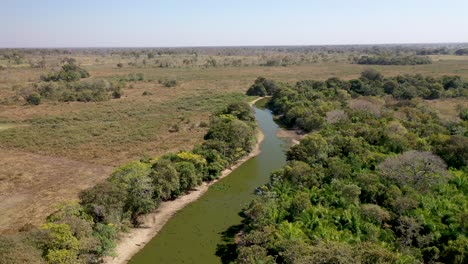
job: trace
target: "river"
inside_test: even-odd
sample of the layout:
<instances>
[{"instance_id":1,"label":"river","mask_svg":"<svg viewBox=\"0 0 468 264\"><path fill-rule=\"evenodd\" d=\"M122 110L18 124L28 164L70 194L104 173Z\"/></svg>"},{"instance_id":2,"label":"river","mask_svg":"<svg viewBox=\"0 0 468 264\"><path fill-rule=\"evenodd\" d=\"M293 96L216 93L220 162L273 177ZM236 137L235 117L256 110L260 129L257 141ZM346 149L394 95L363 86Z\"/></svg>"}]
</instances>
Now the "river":
<instances>
[{"instance_id":1,"label":"river","mask_svg":"<svg viewBox=\"0 0 468 264\"><path fill-rule=\"evenodd\" d=\"M140 251L133 257L129 263L138 264L156 263L160 264L197 263L222 263L221 258L216 254L218 246L223 243L223 234L228 230L235 230L235 226L240 224L242 219L238 214L253 198L255 188L267 183L271 172L280 168L285 164L285 151L288 147L285 140L278 138L276 134L280 127L273 121L272 114L264 106L267 99L262 99L255 104L254 109L257 122L264 134L264 139L260 146L261 153L255 157L245 162L230 174L213 185L209 189L200 199L190 204L178 212L170 219L158 234Z\"/></svg>"}]
</instances>

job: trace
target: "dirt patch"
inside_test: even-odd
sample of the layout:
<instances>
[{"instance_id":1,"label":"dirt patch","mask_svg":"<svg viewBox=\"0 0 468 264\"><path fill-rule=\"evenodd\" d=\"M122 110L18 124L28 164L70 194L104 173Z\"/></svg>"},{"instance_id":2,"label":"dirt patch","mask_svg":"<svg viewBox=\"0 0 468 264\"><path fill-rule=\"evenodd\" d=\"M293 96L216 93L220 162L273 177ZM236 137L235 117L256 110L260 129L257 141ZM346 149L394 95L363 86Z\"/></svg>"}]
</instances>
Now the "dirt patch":
<instances>
[{"instance_id":1,"label":"dirt patch","mask_svg":"<svg viewBox=\"0 0 468 264\"><path fill-rule=\"evenodd\" d=\"M0 153L0 212L2 212L0 218L0 233L5 233L14 232L26 224L30 224L37 225L43 223L46 216L54 211L54 206L61 202L70 200L77 199L79 192L94 185L108 177L113 169L112 167L98 165L62 158L40 155L14 150L3 149Z\"/></svg>"},{"instance_id":2,"label":"dirt patch","mask_svg":"<svg viewBox=\"0 0 468 264\"><path fill-rule=\"evenodd\" d=\"M287 140L289 145L292 146L299 144L300 140L304 138L306 135L303 131L297 130L290 130L280 129L276 134L276 136Z\"/></svg>"}]
</instances>

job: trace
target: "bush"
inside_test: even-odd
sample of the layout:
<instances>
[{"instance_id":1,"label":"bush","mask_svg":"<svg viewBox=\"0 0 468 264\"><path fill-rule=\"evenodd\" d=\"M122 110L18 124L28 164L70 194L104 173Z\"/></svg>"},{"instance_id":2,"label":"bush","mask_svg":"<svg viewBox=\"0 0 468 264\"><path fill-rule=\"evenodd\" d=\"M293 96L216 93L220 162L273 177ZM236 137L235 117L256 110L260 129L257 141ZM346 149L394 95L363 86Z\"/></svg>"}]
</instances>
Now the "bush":
<instances>
[{"instance_id":1,"label":"bush","mask_svg":"<svg viewBox=\"0 0 468 264\"><path fill-rule=\"evenodd\" d=\"M175 79L168 79L170 80L166 80L161 83L166 87L170 88L171 87L175 87L177 84L177 80Z\"/></svg>"},{"instance_id":2,"label":"bush","mask_svg":"<svg viewBox=\"0 0 468 264\"><path fill-rule=\"evenodd\" d=\"M121 98L122 94L123 94L121 88L116 88L112 93L112 97L115 99Z\"/></svg>"},{"instance_id":3,"label":"bush","mask_svg":"<svg viewBox=\"0 0 468 264\"><path fill-rule=\"evenodd\" d=\"M445 161L449 167L457 168L458 169L468 165L468 138L464 136L452 135L448 141L442 142L436 146L436 153L445 160Z\"/></svg>"},{"instance_id":4,"label":"bush","mask_svg":"<svg viewBox=\"0 0 468 264\"><path fill-rule=\"evenodd\" d=\"M38 93L34 92L32 93L28 96L27 96L26 100L28 104L33 105L39 105L41 102L41 97Z\"/></svg>"},{"instance_id":5,"label":"bush","mask_svg":"<svg viewBox=\"0 0 468 264\"><path fill-rule=\"evenodd\" d=\"M464 121L468 121L468 108L463 108L459 111L459 115L460 119L462 119Z\"/></svg>"},{"instance_id":6,"label":"bush","mask_svg":"<svg viewBox=\"0 0 468 264\"><path fill-rule=\"evenodd\" d=\"M67 64L63 65L61 70L58 72L54 73L50 73L46 75L42 75L41 78L42 81L50 82L51 81L60 81L71 82L80 80L82 78L87 78L90 76L89 72L82 68L76 65L73 61L69 61Z\"/></svg>"}]
</instances>

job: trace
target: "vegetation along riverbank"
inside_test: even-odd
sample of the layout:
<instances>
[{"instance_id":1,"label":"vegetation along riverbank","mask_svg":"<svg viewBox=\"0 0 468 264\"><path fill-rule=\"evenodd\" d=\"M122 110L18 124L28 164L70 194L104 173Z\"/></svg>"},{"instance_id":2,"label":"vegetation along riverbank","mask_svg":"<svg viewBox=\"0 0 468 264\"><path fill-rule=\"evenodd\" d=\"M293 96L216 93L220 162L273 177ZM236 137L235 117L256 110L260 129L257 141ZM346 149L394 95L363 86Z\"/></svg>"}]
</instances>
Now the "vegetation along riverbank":
<instances>
[{"instance_id":1,"label":"vegetation along riverbank","mask_svg":"<svg viewBox=\"0 0 468 264\"><path fill-rule=\"evenodd\" d=\"M37 228L21 232L15 236L3 236L0 241L8 251L1 255L16 261L20 252L24 261L30 263L41 263L45 261L52 263L90 263L99 261L103 256L116 256L114 249L121 233L144 224L142 216L159 209L161 219L154 222L153 233L157 231L171 215L186 204L203 194L210 185L202 182L211 182L226 175L243 161L259 152L257 141L261 140L257 127L251 106L246 103L233 103L213 115L204 142L190 151L181 151L177 153L170 153L157 158L145 158L118 167L107 180L81 193L79 202L63 203L59 209L48 217L46 223ZM176 199L189 193L186 198ZM158 217L158 212L149 218Z\"/></svg>"},{"instance_id":2,"label":"vegetation along riverbank","mask_svg":"<svg viewBox=\"0 0 468 264\"><path fill-rule=\"evenodd\" d=\"M258 79L248 93L255 95L259 93L273 94L269 106L286 126L308 132L298 145L291 147L287 154L288 164L271 175L269 183L259 189L257 198L243 210L244 222L242 231L237 234L235 263L421 263L467 263L468 170L468 125L465 102L468 95L468 83L455 75L438 78L419 75L404 75L385 77L375 70L365 70L359 79L347 80L332 78L325 81L306 80L291 84L270 85L274 82ZM429 107L431 100L459 98L458 112L450 119L441 119L436 111Z\"/></svg>"}]
</instances>

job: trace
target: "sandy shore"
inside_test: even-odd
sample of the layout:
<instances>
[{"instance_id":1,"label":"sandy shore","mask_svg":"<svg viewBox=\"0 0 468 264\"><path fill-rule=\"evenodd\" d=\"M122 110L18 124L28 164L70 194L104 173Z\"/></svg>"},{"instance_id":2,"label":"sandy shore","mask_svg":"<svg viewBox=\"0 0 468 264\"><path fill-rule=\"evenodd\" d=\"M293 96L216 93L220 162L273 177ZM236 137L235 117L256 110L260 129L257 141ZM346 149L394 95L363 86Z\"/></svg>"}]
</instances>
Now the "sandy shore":
<instances>
[{"instance_id":1,"label":"sandy shore","mask_svg":"<svg viewBox=\"0 0 468 264\"><path fill-rule=\"evenodd\" d=\"M104 259L104 263L109 264L123 264L128 262L131 258L134 255L159 232L165 224L175 213L183 208L187 205L195 201L203 195L207 191L210 186L228 175L234 170L248 160L260 153L260 143L264 140L264 135L260 130L257 135L257 142L254 148L250 153L228 169L224 170L219 178L209 183L205 182L189 193L178 198L172 201L163 202L155 212L145 215L142 220L142 225L138 228L132 228L128 233L124 233L119 241L115 251L118 255L115 257L107 257ZM261 98L259 98L249 103L252 105Z\"/></svg>"},{"instance_id":2,"label":"sandy shore","mask_svg":"<svg viewBox=\"0 0 468 264\"><path fill-rule=\"evenodd\" d=\"M280 129L276 134L277 137L282 138L283 138L289 141L289 145L292 146L299 144L302 139L306 136L306 134L302 134L301 131L297 130L290 130Z\"/></svg>"}]
</instances>

